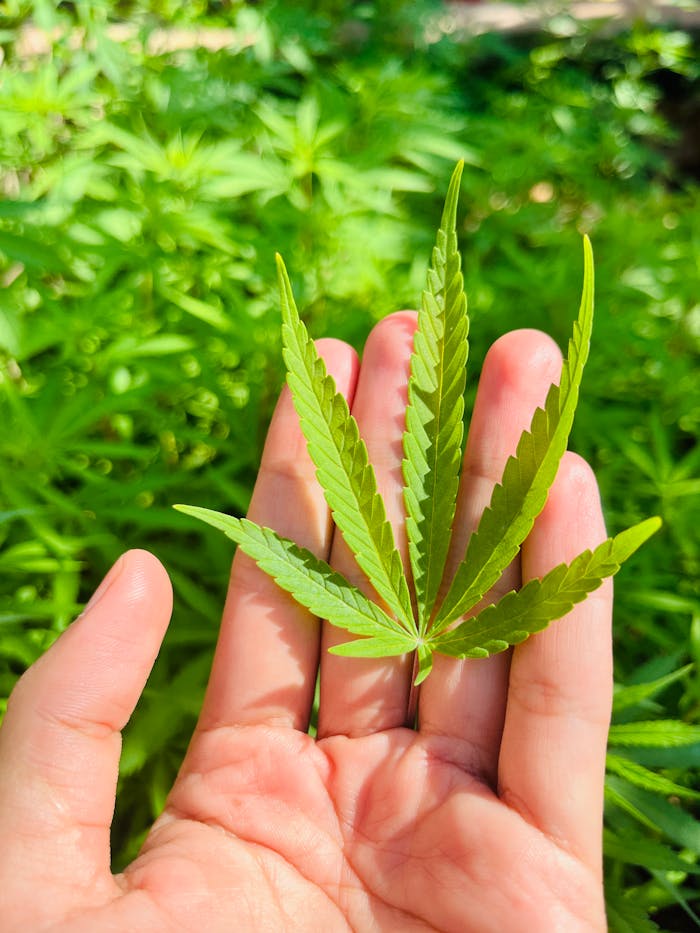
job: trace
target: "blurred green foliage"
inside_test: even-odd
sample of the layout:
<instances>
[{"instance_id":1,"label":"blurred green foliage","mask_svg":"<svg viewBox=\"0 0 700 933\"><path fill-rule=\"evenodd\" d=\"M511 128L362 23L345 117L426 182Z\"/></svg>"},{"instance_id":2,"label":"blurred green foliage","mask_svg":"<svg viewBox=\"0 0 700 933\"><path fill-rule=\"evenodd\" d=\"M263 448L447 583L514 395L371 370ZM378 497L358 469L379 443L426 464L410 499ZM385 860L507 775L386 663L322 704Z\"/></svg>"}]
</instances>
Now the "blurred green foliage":
<instances>
[{"instance_id":1,"label":"blurred green foliage","mask_svg":"<svg viewBox=\"0 0 700 933\"><path fill-rule=\"evenodd\" d=\"M700 614L700 407L697 183L687 157L689 127L677 114L698 111L698 41L683 31L638 25L617 35L561 16L536 35L466 37L435 3L230 4L179 0L54 3L13 0L0 4L0 192L0 697L73 618L111 562L125 547L146 546L162 558L176 586L176 609L166 644L126 736L113 844L117 866L133 855L151 818L159 812L196 718L212 653L231 555L216 535L171 510L178 500L244 513L268 421L282 378L273 255L279 249L293 272L297 298L314 335L333 334L361 346L374 320L418 301L434 229L452 165L465 157L461 235L473 328L473 369L497 335L515 327L543 327L563 344L578 303L581 232L591 233L597 258L597 316L593 347L574 432L574 445L597 469L611 533L652 513L664 516L665 528L619 576L616 611L616 721L610 748L606 853L611 929L688 929L696 923L700 824L691 815L698 802ZM233 29L225 48L163 49L163 33L183 35L192 26ZM36 55L28 48L28 26L42 28L48 48ZM688 107L669 109L668 87Z\"/></svg>"}]
</instances>

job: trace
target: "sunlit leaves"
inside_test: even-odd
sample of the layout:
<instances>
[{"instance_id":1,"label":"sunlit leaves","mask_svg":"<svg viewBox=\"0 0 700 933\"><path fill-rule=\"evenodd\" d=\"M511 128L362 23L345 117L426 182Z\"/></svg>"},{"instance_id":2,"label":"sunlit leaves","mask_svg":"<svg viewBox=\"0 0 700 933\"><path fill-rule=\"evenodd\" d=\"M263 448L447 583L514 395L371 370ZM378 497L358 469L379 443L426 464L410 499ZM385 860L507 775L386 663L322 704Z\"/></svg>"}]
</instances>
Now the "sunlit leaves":
<instances>
[{"instance_id":1,"label":"sunlit leaves","mask_svg":"<svg viewBox=\"0 0 700 933\"><path fill-rule=\"evenodd\" d=\"M507 593L498 603L487 607L452 630L437 636L433 644L435 650L454 657L482 657L504 650L509 646L521 642L531 634L544 628L554 619L561 618L601 584L603 579L616 573L622 563L660 527L660 520L653 517L604 542L594 550L581 552L569 565L561 564L540 579L529 580L520 590Z\"/></svg>"},{"instance_id":2,"label":"sunlit leaves","mask_svg":"<svg viewBox=\"0 0 700 933\"><path fill-rule=\"evenodd\" d=\"M404 492L410 558L418 612L419 629L424 635L443 576L456 504L463 430L463 416L469 325L455 228L457 205L462 168L461 162L451 180L420 312L409 381L403 469L406 486Z\"/></svg>"},{"instance_id":3,"label":"sunlit leaves","mask_svg":"<svg viewBox=\"0 0 700 933\"><path fill-rule=\"evenodd\" d=\"M463 429L462 415L469 328L456 234L456 213L462 166L459 162L450 183L415 336L408 390L404 455L406 521L412 572L410 578L402 563L359 429L301 321L284 264L278 256L284 355L294 405L334 521L387 611L374 603L322 561L268 529L202 509L179 508L220 528L309 611L360 638L332 649L338 654L360 657L381 657L417 651L417 684L430 674L434 652L461 658L482 658L515 645L564 615L617 569L660 526L660 519L648 519L563 564L451 628L485 597L517 552L543 506L567 444L588 352L593 320L593 261L590 243L584 238L584 281L580 309L558 385L551 386L543 409L538 409L507 464L442 604L437 608L455 512Z\"/></svg>"},{"instance_id":4,"label":"sunlit leaves","mask_svg":"<svg viewBox=\"0 0 700 933\"><path fill-rule=\"evenodd\" d=\"M311 457L317 468L317 477L323 488L336 525L378 593L407 628L411 627L412 613L408 586L401 567L401 561L377 486L373 468L369 462L366 448L346 401L336 388L299 317L289 281L282 260L278 256L278 269L282 307L284 356L288 369L288 381Z\"/></svg>"},{"instance_id":5,"label":"sunlit leaves","mask_svg":"<svg viewBox=\"0 0 700 933\"><path fill-rule=\"evenodd\" d=\"M496 581L518 551L520 545L531 529L535 518L545 503L548 490L555 477L560 460L565 450L577 403L580 383L588 353L593 321L593 260L590 242L584 237L584 284L579 314L569 346L568 356L563 364L559 384L550 388L544 408L536 410L529 430L522 433L514 456L508 459L501 482L494 487L489 507L484 511L477 530L469 542L466 555L439 610L435 625L438 630L442 630L477 603Z\"/></svg>"},{"instance_id":6,"label":"sunlit leaves","mask_svg":"<svg viewBox=\"0 0 700 933\"><path fill-rule=\"evenodd\" d=\"M380 636L385 642L392 637L401 649L400 654L410 649L406 634L395 620L312 553L279 536L268 528L261 527L245 519L239 519L213 511L189 506L176 506L179 510L219 528L257 562L278 584L315 615L324 617L332 623L356 634Z\"/></svg>"}]
</instances>

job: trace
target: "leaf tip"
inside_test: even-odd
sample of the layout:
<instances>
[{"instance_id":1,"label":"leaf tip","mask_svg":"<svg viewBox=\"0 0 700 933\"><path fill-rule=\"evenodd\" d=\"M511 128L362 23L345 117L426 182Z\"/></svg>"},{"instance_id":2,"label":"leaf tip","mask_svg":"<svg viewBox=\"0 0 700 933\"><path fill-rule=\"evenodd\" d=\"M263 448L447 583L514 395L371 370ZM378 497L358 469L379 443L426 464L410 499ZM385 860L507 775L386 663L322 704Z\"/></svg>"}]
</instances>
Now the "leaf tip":
<instances>
[{"instance_id":1,"label":"leaf tip","mask_svg":"<svg viewBox=\"0 0 700 933\"><path fill-rule=\"evenodd\" d=\"M416 687L420 686L428 676L432 669L432 663L430 666L420 669L417 674L414 680L413 685Z\"/></svg>"},{"instance_id":2,"label":"leaf tip","mask_svg":"<svg viewBox=\"0 0 700 933\"><path fill-rule=\"evenodd\" d=\"M642 544L653 535L663 526L663 519L659 516L652 516L642 521L628 529L629 532L634 532L635 536Z\"/></svg>"},{"instance_id":3,"label":"leaf tip","mask_svg":"<svg viewBox=\"0 0 700 933\"><path fill-rule=\"evenodd\" d=\"M279 286L282 294L284 294L285 287L285 283L288 282L288 275L284 261L280 253L276 251L275 256L275 260L277 269Z\"/></svg>"},{"instance_id":4,"label":"leaf tip","mask_svg":"<svg viewBox=\"0 0 700 933\"><path fill-rule=\"evenodd\" d=\"M653 516L647 519L641 524L646 526L645 530L650 538L655 533L663 526L663 519L659 515Z\"/></svg>"},{"instance_id":5,"label":"leaf tip","mask_svg":"<svg viewBox=\"0 0 700 933\"><path fill-rule=\"evenodd\" d=\"M457 163L451 177L444 205L441 227L446 230L454 229L456 222L457 205L462 174L464 166L464 159L460 159Z\"/></svg>"},{"instance_id":6,"label":"leaf tip","mask_svg":"<svg viewBox=\"0 0 700 933\"><path fill-rule=\"evenodd\" d=\"M619 533L614 540L617 544L618 550L618 560L621 565L626 560L645 543L654 534L659 530L662 525L662 519L658 516L653 516L642 521Z\"/></svg>"},{"instance_id":7,"label":"leaf tip","mask_svg":"<svg viewBox=\"0 0 700 933\"><path fill-rule=\"evenodd\" d=\"M283 323L297 322L299 317L291 284L285 264L281 254L277 253L275 255L278 277L278 283Z\"/></svg>"}]
</instances>

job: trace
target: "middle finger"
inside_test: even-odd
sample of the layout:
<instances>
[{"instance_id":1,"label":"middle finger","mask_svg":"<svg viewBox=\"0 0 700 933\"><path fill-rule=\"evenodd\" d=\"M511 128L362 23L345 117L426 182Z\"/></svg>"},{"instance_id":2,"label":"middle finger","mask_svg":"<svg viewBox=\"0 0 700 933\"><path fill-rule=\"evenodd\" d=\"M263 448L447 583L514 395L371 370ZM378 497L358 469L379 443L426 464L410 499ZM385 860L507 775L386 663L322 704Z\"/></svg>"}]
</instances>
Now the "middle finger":
<instances>
[{"instance_id":1,"label":"middle finger","mask_svg":"<svg viewBox=\"0 0 700 933\"><path fill-rule=\"evenodd\" d=\"M519 330L504 335L491 348L484 363L469 431L448 565L453 574L464 554L469 536L476 530L481 514L489 503L494 485L500 481L507 459L515 450L522 431L528 427L536 407L543 405L549 387L558 377L561 366L561 354L555 342L545 334L534 330ZM445 735L458 744L462 766L491 784L495 783L504 717L510 654L502 653L486 659L458 660L436 654L433 671L422 686L419 704L420 731L424 734ZM516 558L484 600L484 604L497 601L504 593L520 585L520 558Z\"/></svg>"},{"instance_id":2,"label":"middle finger","mask_svg":"<svg viewBox=\"0 0 700 933\"><path fill-rule=\"evenodd\" d=\"M407 542L404 528L403 483L401 464L409 365L417 319L415 312L399 312L386 317L374 328L367 341L352 409L376 473L377 483L404 567L408 567ZM321 690L318 737L337 734L359 736L405 724L413 656L376 659L345 658L329 654L327 648L352 639L347 633L324 623L320 672ZM356 563L348 546L336 529L331 555L331 565L375 601L379 598Z\"/></svg>"}]
</instances>

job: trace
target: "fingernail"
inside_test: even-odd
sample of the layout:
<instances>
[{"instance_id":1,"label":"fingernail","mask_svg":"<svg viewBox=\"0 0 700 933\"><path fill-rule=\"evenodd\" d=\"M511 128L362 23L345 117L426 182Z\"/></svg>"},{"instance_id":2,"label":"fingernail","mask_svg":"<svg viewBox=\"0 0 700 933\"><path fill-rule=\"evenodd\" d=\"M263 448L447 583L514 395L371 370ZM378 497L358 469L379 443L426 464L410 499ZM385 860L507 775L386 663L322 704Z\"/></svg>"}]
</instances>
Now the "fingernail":
<instances>
[{"instance_id":1,"label":"fingernail","mask_svg":"<svg viewBox=\"0 0 700 933\"><path fill-rule=\"evenodd\" d=\"M94 608L107 592L120 575L123 568L124 556L123 554L114 564L108 572L83 609L83 614Z\"/></svg>"}]
</instances>

